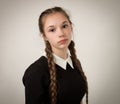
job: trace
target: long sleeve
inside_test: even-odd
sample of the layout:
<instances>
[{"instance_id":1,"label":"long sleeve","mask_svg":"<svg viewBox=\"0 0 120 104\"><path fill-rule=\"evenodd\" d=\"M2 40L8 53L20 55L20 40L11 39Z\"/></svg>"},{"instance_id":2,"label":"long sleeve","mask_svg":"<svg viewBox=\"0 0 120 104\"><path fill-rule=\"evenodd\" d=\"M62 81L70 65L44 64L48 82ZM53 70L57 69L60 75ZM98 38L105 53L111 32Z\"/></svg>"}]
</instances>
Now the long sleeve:
<instances>
[{"instance_id":1,"label":"long sleeve","mask_svg":"<svg viewBox=\"0 0 120 104\"><path fill-rule=\"evenodd\" d=\"M31 65L30 66L26 71L23 77L23 83L25 87L25 104L46 104L47 100L49 97L48 91L49 87L48 89L49 83L49 76L46 65L48 64L46 63L47 64L43 63L44 61L41 63L41 59Z\"/></svg>"}]
</instances>

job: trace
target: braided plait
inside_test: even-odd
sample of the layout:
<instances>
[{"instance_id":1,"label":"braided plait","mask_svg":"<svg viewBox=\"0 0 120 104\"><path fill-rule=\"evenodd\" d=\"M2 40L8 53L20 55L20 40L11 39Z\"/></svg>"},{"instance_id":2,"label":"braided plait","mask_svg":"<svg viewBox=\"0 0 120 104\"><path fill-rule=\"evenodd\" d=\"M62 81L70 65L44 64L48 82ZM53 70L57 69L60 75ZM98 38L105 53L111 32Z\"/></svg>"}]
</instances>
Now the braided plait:
<instances>
[{"instance_id":1,"label":"braided plait","mask_svg":"<svg viewBox=\"0 0 120 104\"><path fill-rule=\"evenodd\" d=\"M72 43L70 43L68 48L69 48L71 56L71 58L73 62L77 67L79 69L80 73L85 81L86 81L86 104L88 104L88 86L87 79L82 69L80 62L77 58L76 53L76 51L74 47L75 45L73 41L70 42Z\"/></svg>"},{"instance_id":2,"label":"braided plait","mask_svg":"<svg viewBox=\"0 0 120 104\"><path fill-rule=\"evenodd\" d=\"M47 58L48 58L48 65L50 73L50 82L51 80L50 84L50 88L51 100L51 104L56 104L57 100L56 102L57 98L57 86L56 75L55 64L53 59L52 50L50 45L48 41L45 41L46 47L45 49ZM46 19L48 15L55 13L61 13L67 18L71 25L72 25L72 23L70 19L68 14L67 14L65 10L60 7L52 7L54 8L50 8L42 12L39 18L39 29L41 33L43 36L44 37L46 37L45 30L44 31L44 27L45 17ZM73 62L78 68L79 69L82 76L86 82L86 90L87 88L86 95L86 100L87 104L88 104L88 89L87 80L85 76L80 63L78 59L77 58L74 47L74 43L72 40L69 46L69 49L72 56L71 57Z\"/></svg>"},{"instance_id":3,"label":"braided plait","mask_svg":"<svg viewBox=\"0 0 120 104\"><path fill-rule=\"evenodd\" d=\"M56 75L55 64L53 59L52 50L50 45L48 41L45 41L46 47L45 49L47 58L48 60L48 64L50 75L50 82L51 80L50 85L50 90L51 100L51 104L56 104L57 98L57 86L56 81L57 83L56 79Z\"/></svg>"}]
</instances>

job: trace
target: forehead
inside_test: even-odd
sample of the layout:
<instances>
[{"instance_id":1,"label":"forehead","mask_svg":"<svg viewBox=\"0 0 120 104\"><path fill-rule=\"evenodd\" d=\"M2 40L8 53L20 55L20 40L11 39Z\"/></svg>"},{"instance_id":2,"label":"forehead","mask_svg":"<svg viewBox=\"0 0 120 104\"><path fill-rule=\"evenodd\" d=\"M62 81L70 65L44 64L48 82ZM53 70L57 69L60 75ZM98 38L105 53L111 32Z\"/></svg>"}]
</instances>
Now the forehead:
<instances>
[{"instance_id":1,"label":"forehead","mask_svg":"<svg viewBox=\"0 0 120 104\"><path fill-rule=\"evenodd\" d=\"M43 22L44 20L44 27L49 27L51 25L59 25L65 21L69 22L68 21L68 20L66 16L62 13L53 13L48 15L44 18Z\"/></svg>"}]
</instances>

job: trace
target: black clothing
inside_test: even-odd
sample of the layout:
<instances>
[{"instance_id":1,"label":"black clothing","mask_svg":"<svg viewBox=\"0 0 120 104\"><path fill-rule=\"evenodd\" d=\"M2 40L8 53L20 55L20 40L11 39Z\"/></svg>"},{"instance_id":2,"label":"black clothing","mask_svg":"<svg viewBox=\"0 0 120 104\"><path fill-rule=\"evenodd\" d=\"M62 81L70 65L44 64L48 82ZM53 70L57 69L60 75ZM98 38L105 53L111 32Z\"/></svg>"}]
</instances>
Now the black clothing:
<instances>
[{"instance_id":1,"label":"black clothing","mask_svg":"<svg viewBox=\"0 0 120 104\"><path fill-rule=\"evenodd\" d=\"M30 65L28 69L25 72L23 77L23 81L25 88L25 96L26 104L50 104L50 97L49 90L50 78L48 65L47 60L48 59L44 56L43 56L37 60L37 61ZM57 104L80 104L81 101L86 91L86 87L85 83L86 83L80 74L78 69L77 69L73 64L74 68L73 70L69 64L67 64L67 68L65 71L63 68L56 64L55 67L56 67L57 79Z\"/></svg>"}]
</instances>

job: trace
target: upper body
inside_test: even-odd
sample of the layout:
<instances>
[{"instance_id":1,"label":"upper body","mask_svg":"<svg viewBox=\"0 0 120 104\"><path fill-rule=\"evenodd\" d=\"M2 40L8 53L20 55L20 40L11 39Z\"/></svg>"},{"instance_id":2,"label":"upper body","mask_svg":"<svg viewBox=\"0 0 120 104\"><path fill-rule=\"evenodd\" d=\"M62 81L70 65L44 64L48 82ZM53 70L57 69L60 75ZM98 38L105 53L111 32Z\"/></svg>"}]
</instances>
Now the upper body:
<instances>
[{"instance_id":1,"label":"upper body","mask_svg":"<svg viewBox=\"0 0 120 104\"><path fill-rule=\"evenodd\" d=\"M40 33L41 33L45 43L45 47L46 57L43 56L31 65L26 71L23 78L23 82L25 86L26 102L26 104L80 104L83 97L85 93L86 95L87 100L88 99L88 95L87 80L85 75L82 69L80 62L77 57L74 45L75 45L73 39L72 41L72 36L73 30L72 23L67 13L60 7L53 7L55 8L50 8L42 12L39 18L39 27ZM68 58L71 64L66 66L66 62L65 65L63 61L68 60ZM69 57L68 52L69 50L70 55ZM88 100L87 101L86 99L87 104L88 104ZM63 66L65 67L60 67Z\"/></svg>"},{"instance_id":2,"label":"upper body","mask_svg":"<svg viewBox=\"0 0 120 104\"><path fill-rule=\"evenodd\" d=\"M25 86L26 102L26 104L50 104L49 86L50 82L49 68L48 67L47 58L44 56L43 56L29 66L25 73L23 78L23 82ZM76 66L72 65L69 61L67 62L66 63L66 69L63 64L59 64L61 63L58 58L57 61L58 62L59 60L59 63L55 65L56 69L57 77L57 104L80 104L81 101L86 91L85 82ZM68 63L70 64L67 64Z\"/></svg>"}]
</instances>

